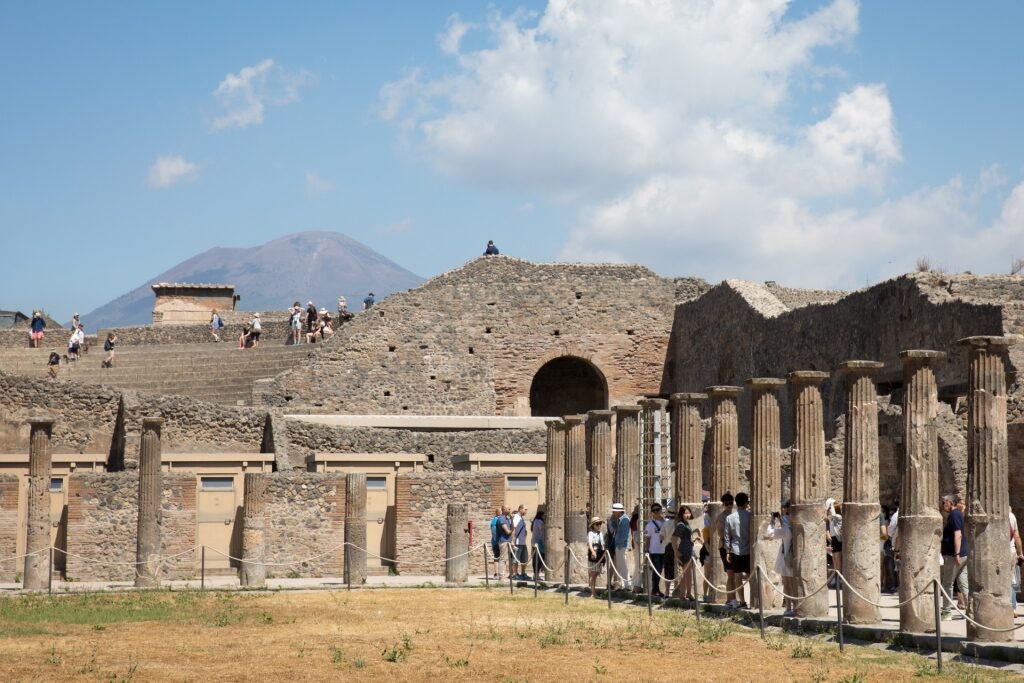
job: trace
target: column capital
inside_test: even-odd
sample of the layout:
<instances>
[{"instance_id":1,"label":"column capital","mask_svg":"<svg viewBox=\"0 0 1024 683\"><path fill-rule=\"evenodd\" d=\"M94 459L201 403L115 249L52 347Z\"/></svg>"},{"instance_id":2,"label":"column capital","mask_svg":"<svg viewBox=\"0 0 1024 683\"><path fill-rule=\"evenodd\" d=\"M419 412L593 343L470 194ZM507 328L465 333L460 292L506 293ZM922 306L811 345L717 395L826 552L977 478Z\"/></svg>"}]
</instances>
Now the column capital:
<instances>
[{"instance_id":1,"label":"column capital","mask_svg":"<svg viewBox=\"0 0 1024 683\"><path fill-rule=\"evenodd\" d=\"M669 398L670 403L694 404L699 405L708 399L707 393L687 392L682 393L672 393Z\"/></svg>"},{"instance_id":2,"label":"column capital","mask_svg":"<svg viewBox=\"0 0 1024 683\"><path fill-rule=\"evenodd\" d=\"M56 421L56 417L52 415L46 414L44 415L39 415L28 418L27 421L33 428L52 426Z\"/></svg>"},{"instance_id":3,"label":"column capital","mask_svg":"<svg viewBox=\"0 0 1024 683\"><path fill-rule=\"evenodd\" d=\"M900 351L898 355L901 361L905 365L930 365L932 362L945 359L947 354L945 352L934 350L913 349Z\"/></svg>"},{"instance_id":4,"label":"column capital","mask_svg":"<svg viewBox=\"0 0 1024 683\"><path fill-rule=\"evenodd\" d=\"M586 415L588 419L595 418L599 419L604 418L610 418L615 415L615 411L611 410L606 410L600 409L598 410L592 410L588 411Z\"/></svg>"},{"instance_id":5,"label":"column capital","mask_svg":"<svg viewBox=\"0 0 1024 683\"><path fill-rule=\"evenodd\" d=\"M551 418L545 420L545 425L549 428L558 429L563 428L565 424L562 418Z\"/></svg>"},{"instance_id":6,"label":"column capital","mask_svg":"<svg viewBox=\"0 0 1024 683\"><path fill-rule=\"evenodd\" d=\"M617 413L638 413L642 410L641 405L632 404L628 405L618 405L613 407L613 410Z\"/></svg>"},{"instance_id":7,"label":"column capital","mask_svg":"<svg viewBox=\"0 0 1024 683\"><path fill-rule=\"evenodd\" d=\"M142 418L143 428L150 428L157 429L161 427L164 421L164 418L159 416L146 416Z\"/></svg>"},{"instance_id":8,"label":"column capital","mask_svg":"<svg viewBox=\"0 0 1024 683\"><path fill-rule=\"evenodd\" d=\"M958 343L972 350L991 350L997 352L1003 351L1010 346L1018 343L1021 338L1019 335L995 336L977 335L979 336L971 336L960 339Z\"/></svg>"},{"instance_id":9,"label":"column capital","mask_svg":"<svg viewBox=\"0 0 1024 683\"><path fill-rule=\"evenodd\" d=\"M716 385L714 386L710 386L705 389L706 394L712 399L733 398L737 397L742 394L743 388L738 386L724 385Z\"/></svg>"},{"instance_id":10,"label":"column capital","mask_svg":"<svg viewBox=\"0 0 1024 683\"><path fill-rule=\"evenodd\" d=\"M844 374L859 375L869 375L874 374L884 368L884 363L878 361L864 360L848 360L840 363L839 368L840 372Z\"/></svg>"},{"instance_id":11,"label":"column capital","mask_svg":"<svg viewBox=\"0 0 1024 683\"><path fill-rule=\"evenodd\" d=\"M777 390L786 384L786 380L780 378L758 377L747 379L745 382L752 390L773 391Z\"/></svg>"},{"instance_id":12,"label":"column capital","mask_svg":"<svg viewBox=\"0 0 1024 683\"><path fill-rule=\"evenodd\" d=\"M581 424L586 421L586 415L580 414L570 415L563 416L562 420L566 426L572 426Z\"/></svg>"},{"instance_id":13,"label":"column capital","mask_svg":"<svg viewBox=\"0 0 1024 683\"><path fill-rule=\"evenodd\" d=\"M796 384L813 385L819 385L830 377L830 373L824 371L810 370L791 371L787 376L788 381Z\"/></svg>"},{"instance_id":14,"label":"column capital","mask_svg":"<svg viewBox=\"0 0 1024 683\"><path fill-rule=\"evenodd\" d=\"M637 402L643 408L664 408L668 403L667 399L659 398L645 398Z\"/></svg>"}]
</instances>

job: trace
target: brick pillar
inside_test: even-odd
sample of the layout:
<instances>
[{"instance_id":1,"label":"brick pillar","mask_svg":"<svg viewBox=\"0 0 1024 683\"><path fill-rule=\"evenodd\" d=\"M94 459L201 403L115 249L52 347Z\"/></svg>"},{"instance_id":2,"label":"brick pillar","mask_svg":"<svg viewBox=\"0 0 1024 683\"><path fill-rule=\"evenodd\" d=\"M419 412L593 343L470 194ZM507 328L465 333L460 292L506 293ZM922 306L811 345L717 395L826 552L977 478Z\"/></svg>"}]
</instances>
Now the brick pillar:
<instances>
[{"instance_id":1,"label":"brick pillar","mask_svg":"<svg viewBox=\"0 0 1024 683\"><path fill-rule=\"evenodd\" d=\"M824 502L829 492L829 467L825 450L823 406L820 385L829 377L829 373L816 371L798 371L789 374L790 394L793 406L794 426L794 444L791 469L791 524L793 535L793 553L797 595L810 596L796 603L796 613L800 618L825 616L828 612L829 592L827 588L817 591L827 580Z\"/></svg>"},{"instance_id":2,"label":"brick pillar","mask_svg":"<svg viewBox=\"0 0 1024 683\"><path fill-rule=\"evenodd\" d=\"M995 630L1013 627L1014 615L1011 605L1009 579L1013 570L1013 556L1007 549L1009 518L1006 364L1004 360L1009 346L1017 340L1007 337L975 336L960 340L968 352L968 453L966 533L969 551L967 562L969 586L969 612L973 619ZM1013 642L1014 632L998 633L967 623L968 640L992 642Z\"/></svg>"},{"instance_id":3,"label":"brick pillar","mask_svg":"<svg viewBox=\"0 0 1024 683\"><path fill-rule=\"evenodd\" d=\"M932 364L946 356L943 352L927 350L907 350L899 353L903 368L904 394L903 408L905 453L898 525L898 544L900 556L900 601L907 601L923 587L926 591L900 608L900 630L910 632L935 632L931 583L941 575L939 566L942 520L939 510L937 416L937 386Z\"/></svg>"},{"instance_id":4,"label":"brick pillar","mask_svg":"<svg viewBox=\"0 0 1024 683\"><path fill-rule=\"evenodd\" d=\"M450 583L467 583L469 575L469 526L470 512L468 503L448 503L447 508L446 526L445 567L445 582Z\"/></svg>"},{"instance_id":5,"label":"brick pillar","mask_svg":"<svg viewBox=\"0 0 1024 683\"><path fill-rule=\"evenodd\" d=\"M641 422L641 458L640 475L644 509L641 509L641 517L645 524L650 517L649 506L655 502L656 462L661 458L656 448L656 442L660 431L659 418L668 402L664 399L651 398L638 401L642 409ZM631 514L632 510L626 509L627 514Z\"/></svg>"},{"instance_id":6,"label":"brick pillar","mask_svg":"<svg viewBox=\"0 0 1024 683\"><path fill-rule=\"evenodd\" d=\"M254 472L248 472L244 476L243 510L242 561L240 569L240 585L244 587L261 588L265 586L266 575L265 556L265 498L267 483L265 475Z\"/></svg>"},{"instance_id":7,"label":"brick pillar","mask_svg":"<svg viewBox=\"0 0 1024 683\"><path fill-rule=\"evenodd\" d=\"M346 476L346 503L344 527L346 565L348 573L346 581L352 585L361 586L365 583L367 576L367 532L366 509L367 481L365 473L349 472Z\"/></svg>"},{"instance_id":8,"label":"brick pillar","mask_svg":"<svg viewBox=\"0 0 1024 683\"><path fill-rule=\"evenodd\" d=\"M626 510L632 510L639 500L640 458L640 442L639 419L641 409L639 405L614 406L616 417L616 441L615 474L613 501L622 503Z\"/></svg>"},{"instance_id":9,"label":"brick pillar","mask_svg":"<svg viewBox=\"0 0 1024 683\"><path fill-rule=\"evenodd\" d=\"M51 527L49 493L52 459L52 448L51 441L54 418L48 416L30 419L29 473L27 511L26 552L24 567L23 587L27 590L40 590L48 588L50 560L47 550L51 544L50 531Z\"/></svg>"},{"instance_id":10,"label":"brick pillar","mask_svg":"<svg viewBox=\"0 0 1024 683\"><path fill-rule=\"evenodd\" d=\"M843 554L842 571L849 584L843 584L843 601L845 622L855 624L877 623L880 619L879 609L872 604L880 601L879 537L878 533L880 509L879 498L878 405L874 375L883 367L883 363L864 360L850 360L839 365L844 381L846 402L845 419L846 430L844 459L843 524ZM864 596L868 601L859 597L857 593Z\"/></svg>"},{"instance_id":11,"label":"brick pillar","mask_svg":"<svg viewBox=\"0 0 1024 683\"><path fill-rule=\"evenodd\" d=\"M549 582L559 582L565 578L561 568L565 558L565 518L566 428L564 422L560 419L546 420L547 432L547 453L545 477L546 481L546 494L544 528L544 561L551 570L545 569L545 579Z\"/></svg>"},{"instance_id":12,"label":"brick pillar","mask_svg":"<svg viewBox=\"0 0 1024 683\"><path fill-rule=\"evenodd\" d=\"M142 421L142 430L140 448L136 565L135 587L155 587L159 585L159 559L161 551L161 512L163 491L161 467L161 430L163 419L159 417L144 417Z\"/></svg>"},{"instance_id":13,"label":"brick pillar","mask_svg":"<svg viewBox=\"0 0 1024 683\"><path fill-rule=\"evenodd\" d=\"M719 551L723 538L723 506L719 499L727 492L736 495L738 486L738 463L739 441L737 399L743 390L738 386L712 386L705 390L710 399L712 416L709 436L712 441L712 469L710 483L710 500L708 510L710 528L709 541L707 549L709 554L705 572L709 581L716 586L726 586L727 576ZM708 593L708 601L718 605L724 603L728 597L725 591L713 590Z\"/></svg>"},{"instance_id":14,"label":"brick pillar","mask_svg":"<svg viewBox=\"0 0 1024 683\"><path fill-rule=\"evenodd\" d=\"M751 433L752 437L751 458L751 570L760 567L763 571L760 594L756 589L758 584L756 580L751 590L752 606L762 604L767 608L775 608L777 592L771 586L777 579L774 568L778 550L778 542L765 537L772 522L772 513L780 509L781 497L781 442L780 409L778 391L785 384L785 380L773 378L752 378L747 381L751 394Z\"/></svg>"},{"instance_id":15,"label":"brick pillar","mask_svg":"<svg viewBox=\"0 0 1024 683\"><path fill-rule=\"evenodd\" d=\"M589 468L589 508L591 516L599 516L603 517L610 515L613 495L613 482L614 476L611 422L614 411L608 410L592 410L587 413L586 430L586 440L587 460Z\"/></svg>"},{"instance_id":16,"label":"brick pillar","mask_svg":"<svg viewBox=\"0 0 1024 683\"><path fill-rule=\"evenodd\" d=\"M565 467L565 539L576 558L571 565L570 580L575 583L585 583L587 579L587 546L586 542L588 526L586 507L588 503L588 479L586 469L585 428L585 415L573 415L563 417L566 428Z\"/></svg>"},{"instance_id":17,"label":"brick pillar","mask_svg":"<svg viewBox=\"0 0 1024 683\"><path fill-rule=\"evenodd\" d=\"M693 514L691 528L698 529L703 528L702 499L702 468L703 438L701 422L701 409L708 396L702 393L678 393L670 395L671 428L671 456L674 466L677 511L682 506L690 507Z\"/></svg>"}]
</instances>

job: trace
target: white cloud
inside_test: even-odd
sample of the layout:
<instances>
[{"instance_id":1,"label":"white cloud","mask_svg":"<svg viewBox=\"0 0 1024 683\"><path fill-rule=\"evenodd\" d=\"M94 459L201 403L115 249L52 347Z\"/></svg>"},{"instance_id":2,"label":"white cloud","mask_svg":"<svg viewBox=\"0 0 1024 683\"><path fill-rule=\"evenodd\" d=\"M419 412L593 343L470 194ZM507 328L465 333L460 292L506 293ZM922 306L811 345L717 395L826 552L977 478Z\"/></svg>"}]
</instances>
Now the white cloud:
<instances>
[{"instance_id":1,"label":"white cloud","mask_svg":"<svg viewBox=\"0 0 1024 683\"><path fill-rule=\"evenodd\" d=\"M795 284L859 286L865 279L912 268L915 257L931 251L932 261L984 270L987 256L978 249L1024 236L1019 215L1024 199L1008 198L1000 219L987 226L976 217L971 199L1005 182L998 168L965 185L959 178L900 197L887 197L891 170L903 161L896 116L884 83L850 84L838 69L820 62L820 48L851 43L860 28L856 0L830 0L797 18L788 14L789 0L595 0L585 3L551 0L541 14L492 15L480 28L453 17L438 38L440 48L454 59L448 72L432 79L416 68L381 89L381 115L411 137L439 170L471 183L501 190L525 191L578 206L579 212L561 255L568 259L636 260L670 273L775 279ZM488 47L469 51L460 47L468 31L481 31ZM842 84L839 95L814 95L823 83ZM818 118L810 124L796 122L810 112ZM792 94L807 83L798 107Z\"/></svg>"},{"instance_id":2,"label":"white cloud","mask_svg":"<svg viewBox=\"0 0 1024 683\"><path fill-rule=\"evenodd\" d=\"M147 175L147 182L150 187L156 189L167 189L180 182L193 180L198 176L199 166L188 161L178 154L173 156L161 156L149 167Z\"/></svg>"},{"instance_id":3,"label":"white cloud","mask_svg":"<svg viewBox=\"0 0 1024 683\"><path fill-rule=\"evenodd\" d=\"M308 169L305 173L305 189L308 194L320 194L328 192L334 189L334 183L315 172Z\"/></svg>"},{"instance_id":4,"label":"white cloud","mask_svg":"<svg viewBox=\"0 0 1024 683\"><path fill-rule=\"evenodd\" d=\"M213 120L212 129L219 130L236 127L240 128L263 123L266 105L283 105L298 101L300 89L314 82L316 77L303 69L289 71L276 64L273 59L265 59L257 64L243 68L236 74L228 73L212 93L224 113Z\"/></svg>"}]
</instances>

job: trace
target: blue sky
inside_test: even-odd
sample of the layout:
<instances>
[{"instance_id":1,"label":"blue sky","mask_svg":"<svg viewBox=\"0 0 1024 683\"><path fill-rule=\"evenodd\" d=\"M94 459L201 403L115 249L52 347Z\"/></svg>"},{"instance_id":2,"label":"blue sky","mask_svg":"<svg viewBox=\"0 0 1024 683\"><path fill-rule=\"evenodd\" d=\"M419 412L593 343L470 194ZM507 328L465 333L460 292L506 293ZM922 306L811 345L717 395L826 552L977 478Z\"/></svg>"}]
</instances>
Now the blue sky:
<instances>
[{"instance_id":1,"label":"blue sky","mask_svg":"<svg viewBox=\"0 0 1024 683\"><path fill-rule=\"evenodd\" d=\"M100 305L197 252L216 246L252 246L296 230L341 230L428 278L477 255L490 237L507 253L535 260L625 260L643 262L663 274L778 281L799 286L854 288L912 268L920 255L952 271L1007 272L1013 256L1024 257L1024 147L1019 27L1024 24L1024 4L1009 2L968 6L949 2L764 2L743 13L731 3L681 2L628 8L609 0L582 3L197 3L110 5L7 3L0 7L0 219L6 265L0 271L0 308L46 308L62 319Z\"/></svg>"}]
</instances>

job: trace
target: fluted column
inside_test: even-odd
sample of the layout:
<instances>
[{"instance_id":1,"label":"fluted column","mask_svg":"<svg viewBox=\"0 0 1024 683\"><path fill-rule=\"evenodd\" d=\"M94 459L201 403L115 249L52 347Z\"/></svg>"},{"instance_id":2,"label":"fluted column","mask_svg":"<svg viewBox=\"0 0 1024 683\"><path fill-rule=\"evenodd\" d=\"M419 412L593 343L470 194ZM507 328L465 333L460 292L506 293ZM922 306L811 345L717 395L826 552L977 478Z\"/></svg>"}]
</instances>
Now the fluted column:
<instances>
[{"instance_id":1,"label":"fluted column","mask_svg":"<svg viewBox=\"0 0 1024 683\"><path fill-rule=\"evenodd\" d=\"M612 502L614 473L611 422L614 412L610 410L592 410L587 413L586 432L586 445L589 470L589 508L591 516L605 516L610 514Z\"/></svg>"},{"instance_id":2,"label":"fluted column","mask_svg":"<svg viewBox=\"0 0 1024 683\"><path fill-rule=\"evenodd\" d=\"M660 478L661 498L666 501L676 498L675 485L674 464L671 458L671 428L669 422L669 400L662 400L659 416L660 450Z\"/></svg>"},{"instance_id":3,"label":"fluted column","mask_svg":"<svg viewBox=\"0 0 1024 683\"><path fill-rule=\"evenodd\" d=\"M689 507L693 513L692 528L699 529L703 527L702 503L702 469L703 437L701 425L701 409L708 396L702 393L678 393L670 395L671 417L671 449L675 472L677 509L681 506Z\"/></svg>"},{"instance_id":4,"label":"fluted column","mask_svg":"<svg viewBox=\"0 0 1024 683\"><path fill-rule=\"evenodd\" d=\"M1013 626L1014 617L1010 597L1010 579L1013 569L1013 556L1007 549L1009 518L1007 415L1007 395L1005 358L1008 347L1017 340L1009 337L975 336L960 341L968 350L968 433L967 512L966 527L968 547L969 612L974 620L992 629L1007 629ZM967 635L970 640L993 642L1012 642L1014 632L996 632L967 622Z\"/></svg>"},{"instance_id":5,"label":"fluted column","mask_svg":"<svg viewBox=\"0 0 1024 683\"><path fill-rule=\"evenodd\" d=\"M588 478L586 468L585 429L585 415L572 415L563 417L566 427L565 468L565 536L570 549L575 556L570 575L570 580L575 583L585 583L587 579L587 555L586 546L587 530Z\"/></svg>"},{"instance_id":6,"label":"fluted column","mask_svg":"<svg viewBox=\"0 0 1024 683\"><path fill-rule=\"evenodd\" d=\"M840 365L845 391L845 422L846 428L844 462L843 521L843 554L842 571L849 585L843 584L844 617L846 622L856 624L877 623L880 619L879 609L873 603L878 603L880 598L880 575L878 527L880 511L879 498L878 401L874 375L883 368L883 363L865 360L849 360Z\"/></svg>"},{"instance_id":7,"label":"fluted column","mask_svg":"<svg viewBox=\"0 0 1024 683\"><path fill-rule=\"evenodd\" d=\"M907 350L899 353L903 368L904 395L903 408L905 453L898 525L898 542L900 557L900 601L910 601L900 607L900 629L909 632L934 632L934 612L931 585L939 578L942 519L939 509L939 480L937 423L938 397L936 380L932 367L933 363L945 357L946 353L930 350ZM925 593L911 600L923 588Z\"/></svg>"},{"instance_id":8,"label":"fluted column","mask_svg":"<svg viewBox=\"0 0 1024 683\"><path fill-rule=\"evenodd\" d=\"M616 417L616 438L615 479L613 497L613 502L621 502L627 510L632 510L639 500L640 462L640 442L639 419L641 409L639 405L614 406Z\"/></svg>"},{"instance_id":9,"label":"fluted column","mask_svg":"<svg viewBox=\"0 0 1024 683\"><path fill-rule=\"evenodd\" d=\"M544 561L551 570L545 569L545 579L550 582L563 580L562 566L565 556L564 544L566 507L565 503L566 449L566 427L561 419L546 420L547 431L546 486L545 516L544 525Z\"/></svg>"},{"instance_id":10,"label":"fluted column","mask_svg":"<svg viewBox=\"0 0 1024 683\"><path fill-rule=\"evenodd\" d=\"M656 495L657 470L661 470L658 464L660 458L657 446L660 430L660 418L667 403L665 399L650 398L639 400L642 411L641 420L642 437L641 442L641 464L640 471L643 508L640 515L645 521L650 515L649 507L657 500ZM631 512L627 508L627 515Z\"/></svg>"},{"instance_id":11,"label":"fluted column","mask_svg":"<svg viewBox=\"0 0 1024 683\"><path fill-rule=\"evenodd\" d=\"M738 468L739 440L737 398L743 392L739 386L713 386L705 389L711 403L711 416L710 437L712 441L711 484L708 511L710 528L706 574L709 581L716 586L726 586L727 576L719 551L722 545L724 519L722 513L724 509L719 499L727 492L734 494L738 492ZM726 591L711 590L708 595L708 602L720 604L727 600Z\"/></svg>"},{"instance_id":12,"label":"fluted column","mask_svg":"<svg viewBox=\"0 0 1024 683\"><path fill-rule=\"evenodd\" d=\"M820 386L830 375L824 371L796 371L788 375L794 418L794 445L791 470L791 525L793 533L793 553L797 595L808 597L796 603L796 612L799 617L822 617L828 613L828 589L817 591L827 580L824 503L829 491L829 470L825 448L823 406Z\"/></svg>"},{"instance_id":13,"label":"fluted column","mask_svg":"<svg viewBox=\"0 0 1024 683\"><path fill-rule=\"evenodd\" d=\"M754 378L746 380L751 392L751 536L752 546L751 551L752 571L759 566L764 572L760 582L751 591L753 607L762 604L767 608L775 608L777 592L772 588L772 582L778 582L774 568L779 542L766 538L767 531L772 522L772 513L780 510L781 496L781 440L780 409L778 391L785 384L785 380L774 378ZM760 584L760 592L754 589Z\"/></svg>"},{"instance_id":14,"label":"fluted column","mask_svg":"<svg viewBox=\"0 0 1024 683\"><path fill-rule=\"evenodd\" d=\"M136 567L135 587L154 587L159 585L159 557L161 549L161 536L160 525L162 497L161 452L161 428L163 419L158 417L143 417L140 452Z\"/></svg>"},{"instance_id":15,"label":"fluted column","mask_svg":"<svg viewBox=\"0 0 1024 683\"><path fill-rule=\"evenodd\" d=\"M30 419L29 472L27 510L26 553L24 560L24 570L23 587L27 590L39 590L47 588L50 568L50 559L47 550L51 546L50 530L51 526L50 515L49 489L52 463L52 450L51 439L55 418L47 416Z\"/></svg>"},{"instance_id":16,"label":"fluted column","mask_svg":"<svg viewBox=\"0 0 1024 683\"><path fill-rule=\"evenodd\" d=\"M352 585L361 586L365 583L367 576L367 523L366 516L367 494L367 478L365 472L348 472L346 476L346 493L344 533L346 544L344 551L347 558L345 565L348 573L347 582Z\"/></svg>"},{"instance_id":17,"label":"fluted column","mask_svg":"<svg viewBox=\"0 0 1024 683\"><path fill-rule=\"evenodd\" d=\"M266 528L265 515L265 506L267 482L266 475L258 472L247 472L244 476L242 548L242 559L239 576L241 587L261 588L265 586L266 577L265 554L265 532Z\"/></svg>"},{"instance_id":18,"label":"fluted column","mask_svg":"<svg viewBox=\"0 0 1024 683\"><path fill-rule=\"evenodd\" d=\"M445 565L445 582L450 583L467 583L469 575L469 524L470 512L468 503L448 503L447 508L446 526Z\"/></svg>"}]
</instances>

